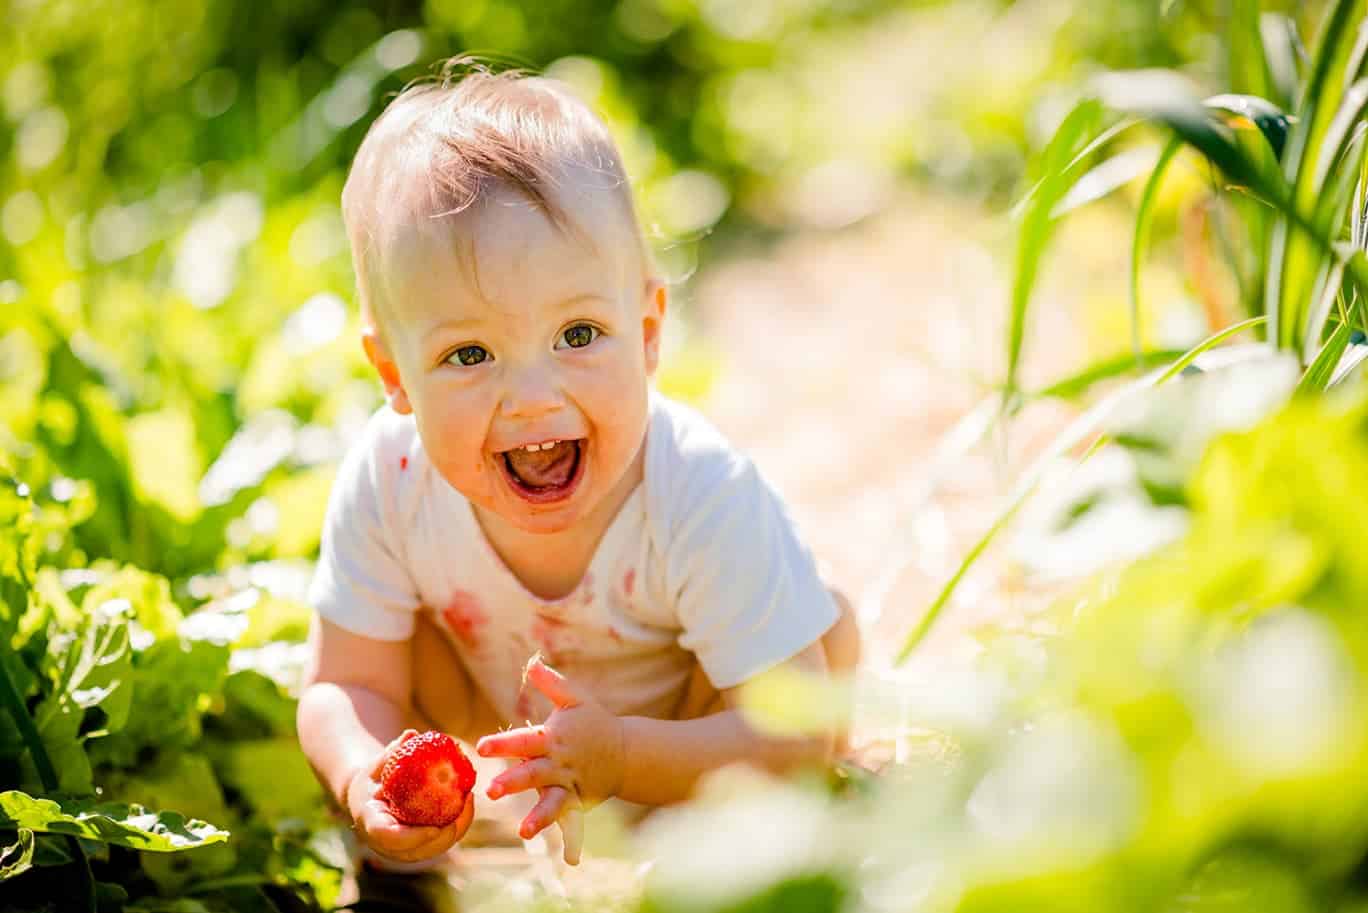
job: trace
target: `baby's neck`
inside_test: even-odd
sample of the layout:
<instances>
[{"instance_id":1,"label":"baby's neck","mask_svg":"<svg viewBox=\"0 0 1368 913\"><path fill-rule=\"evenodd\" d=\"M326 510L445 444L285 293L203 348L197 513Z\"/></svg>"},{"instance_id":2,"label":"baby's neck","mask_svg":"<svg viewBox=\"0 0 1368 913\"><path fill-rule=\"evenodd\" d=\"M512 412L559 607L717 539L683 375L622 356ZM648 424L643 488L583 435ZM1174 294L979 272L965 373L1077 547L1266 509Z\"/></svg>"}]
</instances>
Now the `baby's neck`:
<instances>
[{"instance_id":1,"label":"baby's neck","mask_svg":"<svg viewBox=\"0 0 1368 913\"><path fill-rule=\"evenodd\" d=\"M619 482L594 510L571 528L555 533L528 533L475 506L475 515L488 541L507 567L527 590L540 598L549 600L560 599L574 591L591 565L599 543L621 508L643 477L644 445Z\"/></svg>"}]
</instances>

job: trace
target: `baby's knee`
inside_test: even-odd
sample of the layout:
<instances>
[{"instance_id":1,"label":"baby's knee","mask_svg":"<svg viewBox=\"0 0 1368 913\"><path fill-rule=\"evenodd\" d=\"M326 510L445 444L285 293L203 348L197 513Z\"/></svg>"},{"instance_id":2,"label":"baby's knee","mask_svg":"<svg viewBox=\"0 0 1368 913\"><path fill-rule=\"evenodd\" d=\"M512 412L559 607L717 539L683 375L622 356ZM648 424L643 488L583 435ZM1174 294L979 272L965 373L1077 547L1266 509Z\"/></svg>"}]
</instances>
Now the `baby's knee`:
<instances>
[{"instance_id":1,"label":"baby's knee","mask_svg":"<svg viewBox=\"0 0 1368 913\"><path fill-rule=\"evenodd\" d=\"M861 654L860 635L853 608L847 597L837 589L831 587L830 591L840 611L837 622L824 634L821 641L825 652L829 673L839 675L854 672Z\"/></svg>"}]
</instances>

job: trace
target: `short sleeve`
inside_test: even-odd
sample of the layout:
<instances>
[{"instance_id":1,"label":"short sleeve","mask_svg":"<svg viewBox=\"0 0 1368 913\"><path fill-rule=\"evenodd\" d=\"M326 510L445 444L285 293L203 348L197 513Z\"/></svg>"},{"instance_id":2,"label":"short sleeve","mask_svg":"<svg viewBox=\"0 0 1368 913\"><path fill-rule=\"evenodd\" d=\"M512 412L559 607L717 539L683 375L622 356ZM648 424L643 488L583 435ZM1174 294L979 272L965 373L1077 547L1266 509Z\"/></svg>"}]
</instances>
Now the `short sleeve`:
<instances>
[{"instance_id":1,"label":"short sleeve","mask_svg":"<svg viewBox=\"0 0 1368 913\"><path fill-rule=\"evenodd\" d=\"M815 642L836 623L840 612L819 574L812 553L799 538L783 501L749 460L705 437L702 452L680 454L676 483L668 486L672 521L666 553L666 579L681 628L678 644L693 653L716 688L730 688L794 656Z\"/></svg>"},{"instance_id":2,"label":"short sleeve","mask_svg":"<svg viewBox=\"0 0 1368 913\"><path fill-rule=\"evenodd\" d=\"M383 407L368 423L365 434L352 446L343 459L329 497L321 539L320 554L308 593L308 601L322 617L353 633L381 640L397 641L412 637L415 613L420 604L416 588L401 559L403 543L395 536L397 524L384 506L395 504L391 465L399 461L403 443L385 428L386 422L396 418Z\"/></svg>"}]
</instances>

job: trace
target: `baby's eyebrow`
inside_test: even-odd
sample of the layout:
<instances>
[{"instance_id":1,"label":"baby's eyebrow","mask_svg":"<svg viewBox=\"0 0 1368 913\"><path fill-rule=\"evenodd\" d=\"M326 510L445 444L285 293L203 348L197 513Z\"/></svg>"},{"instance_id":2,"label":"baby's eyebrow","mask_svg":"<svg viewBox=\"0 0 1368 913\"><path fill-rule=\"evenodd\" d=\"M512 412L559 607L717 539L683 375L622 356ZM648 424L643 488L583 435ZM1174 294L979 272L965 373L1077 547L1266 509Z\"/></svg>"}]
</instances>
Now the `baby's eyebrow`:
<instances>
[{"instance_id":1,"label":"baby's eyebrow","mask_svg":"<svg viewBox=\"0 0 1368 913\"><path fill-rule=\"evenodd\" d=\"M596 292L585 292L576 294L562 300L554 306L556 310L568 310L578 305L592 300L605 301L609 300L606 295Z\"/></svg>"},{"instance_id":2,"label":"baby's eyebrow","mask_svg":"<svg viewBox=\"0 0 1368 913\"><path fill-rule=\"evenodd\" d=\"M478 326L481 322L478 318L471 317L439 321L429 326L423 334L423 338L427 339L439 332L451 330L464 330Z\"/></svg>"}]
</instances>

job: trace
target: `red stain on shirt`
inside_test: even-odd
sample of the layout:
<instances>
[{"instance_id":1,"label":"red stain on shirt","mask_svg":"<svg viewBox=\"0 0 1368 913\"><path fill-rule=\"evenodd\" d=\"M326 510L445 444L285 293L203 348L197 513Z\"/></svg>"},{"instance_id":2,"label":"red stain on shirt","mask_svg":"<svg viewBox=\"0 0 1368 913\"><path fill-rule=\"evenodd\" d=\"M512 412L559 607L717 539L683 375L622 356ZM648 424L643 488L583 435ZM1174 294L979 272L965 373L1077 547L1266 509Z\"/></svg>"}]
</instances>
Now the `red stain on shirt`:
<instances>
[{"instance_id":1,"label":"red stain on shirt","mask_svg":"<svg viewBox=\"0 0 1368 913\"><path fill-rule=\"evenodd\" d=\"M406 470L408 465L408 460L407 456L402 456L400 462L401 470Z\"/></svg>"},{"instance_id":2,"label":"red stain on shirt","mask_svg":"<svg viewBox=\"0 0 1368 913\"><path fill-rule=\"evenodd\" d=\"M558 665L563 657L562 651L564 646L561 636L566 633L565 629L566 623L560 619L539 613L533 622L530 634L533 640L540 649L545 660L552 666Z\"/></svg>"},{"instance_id":3,"label":"red stain on shirt","mask_svg":"<svg viewBox=\"0 0 1368 913\"><path fill-rule=\"evenodd\" d=\"M623 638L616 628L610 626L607 632L610 639L619 644L623 644Z\"/></svg>"},{"instance_id":4,"label":"red stain on shirt","mask_svg":"<svg viewBox=\"0 0 1368 913\"><path fill-rule=\"evenodd\" d=\"M629 569L624 576L623 585L624 592L626 596L631 597L633 593L635 581L636 573L635 569Z\"/></svg>"},{"instance_id":5,"label":"red stain on shirt","mask_svg":"<svg viewBox=\"0 0 1368 913\"><path fill-rule=\"evenodd\" d=\"M487 625L489 620L476 596L468 591L457 590L452 596L447 607L442 611L442 616L450 629L463 644L472 650L479 650L481 643L481 631Z\"/></svg>"}]
</instances>

